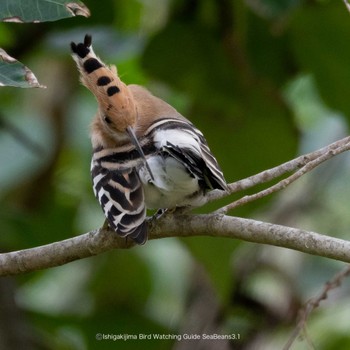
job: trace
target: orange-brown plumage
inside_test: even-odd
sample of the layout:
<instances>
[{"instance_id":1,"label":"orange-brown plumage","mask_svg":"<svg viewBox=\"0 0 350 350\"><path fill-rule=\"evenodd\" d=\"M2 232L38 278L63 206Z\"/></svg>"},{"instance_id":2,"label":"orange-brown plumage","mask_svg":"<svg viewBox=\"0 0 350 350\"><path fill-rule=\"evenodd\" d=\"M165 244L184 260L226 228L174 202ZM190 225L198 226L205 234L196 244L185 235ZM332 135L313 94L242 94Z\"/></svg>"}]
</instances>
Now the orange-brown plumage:
<instances>
[{"instance_id":1,"label":"orange-brown plumage","mask_svg":"<svg viewBox=\"0 0 350 350\"><path fill-rule=\"evenodd\" d=\"M127 132L127 128L136 126L137 113L134 99L132 94L126 84L123 83L118 76L116 67L106 65L95 55L91 46L91 37L86 36L84 43L77 44L72 43L72 49L75 54L73 56L80 72L80 81L93 93L97 100L98 104L98 112L93 123L93 129L98 132L105 133L101 137L113 138L114 132L123 134ZM125 138L121 136L119 141L124 142ZM118 139L114 139L118 144Z\"/></svg>"},{"instance_id":2,"label":"orange-brown plumage","mask_svg":"<svg viewBox=\"0 0 350 350\"><path fill-rule=\"evenodd\" d=\"M119 132L124 132L128 126L134 127L136 122L136 109L133 97L128 88L118 77L115 67L103 67L88 75L82 75L81 79L83 83L95 96L97 100L101 115L111 120L110 126ZM111 79L109 84L103 86L99 86L95 83L102 77ZM114 88L119 90L110 96L108 94L109 89L113 89Z\"/></svg>"}]
</instances>

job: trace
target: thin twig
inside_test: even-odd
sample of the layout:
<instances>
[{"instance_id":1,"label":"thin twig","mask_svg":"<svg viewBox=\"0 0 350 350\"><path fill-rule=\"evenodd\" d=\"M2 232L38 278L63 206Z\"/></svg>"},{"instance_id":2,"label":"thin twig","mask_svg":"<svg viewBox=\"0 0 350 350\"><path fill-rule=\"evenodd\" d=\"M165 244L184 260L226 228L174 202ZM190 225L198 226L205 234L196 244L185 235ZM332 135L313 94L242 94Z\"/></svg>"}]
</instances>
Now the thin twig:
<instances>
[{"instance_id":1,"label":"thin twig","mask_svg":"<svg viewBox=\"0 0 350 350\"><path fill-rule=\"evenodd\" d=\"M340 286L345 278L350 275L350 267L348 264L343 270L339 272L330 280L325 284L321 293L316 297L312 298L307 302L305 306L299 313L299 321L293 332L282 350L289 350L297 337L298 337L302 330L306 331L306 325L308 318L313 310L318 307L323 300L326 300L330 291Z\"/></svg>"},{"instance_id":2,"label":"thin twig","mask_svg":"<svg viewBox=\"0 0 350 350\"><path fill-rule=\"evenodd\" d=\"M336 149L350 143L350 135L320 149L307 154L303 155L270 169L263 171L259 173L233 183L229 184L229 195L241 191L246 190L260 184L266 183L275 179L287 173L289 173L301 168L310 162L314 160L324 154L332 150ZM207 202L209 202L217 200L227 196L227 193L223 191L212 191L208 196Z\"/></svg>"},{"instance_id":3,"label":"thin twig","mask_svg":"<svg viewBox=\"0 0 350 350\"><path fill-rule=\"evenodd\" d=\"M280 181L276 184L266 189L252 195L248 195L241 198L221 208L214 212L218 214L225 214L229 211L237 207L262 198L266 196L281 190L288 186L294 182L302 176L309 172L319 165L333 157L350 149L350 142L349 142L335 148L327 147L325 150L326 152L322 154L310 161L310 160L300 169L290 176Z\"/></svg>"}]
</instances>

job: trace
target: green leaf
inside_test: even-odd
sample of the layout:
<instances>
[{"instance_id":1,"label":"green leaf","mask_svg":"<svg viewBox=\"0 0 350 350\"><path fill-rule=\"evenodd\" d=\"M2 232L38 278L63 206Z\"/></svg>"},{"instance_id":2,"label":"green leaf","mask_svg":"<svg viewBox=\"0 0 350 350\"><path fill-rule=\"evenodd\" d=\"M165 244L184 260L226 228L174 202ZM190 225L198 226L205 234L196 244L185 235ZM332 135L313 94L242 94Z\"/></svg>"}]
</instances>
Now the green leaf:
<instances>
[{"instance_id":1,"label":"green leaf","mask_svg":"<svg viewBox=\"0 0 350 350\"><path fill-rule=\"evenodd\" d=\"M34 23L49 21L55 21L63 18L72 17L79 15L86 17L90 17L90 11L82 2L74 0L54 0L56 1L48 0L2 0L0 3L0 20L6 22L26 23L31 22L36 22Z\"/></svg>"},{"instance_id":2,"label":"green leaf","mask_svg":"<svg viewBox=\"0 0 350 350\"><path fill-rule=\"evenodd\" d=\"M45 87L40 85L37 79L33 73L28 68L18 61L12 57L7 54L4 50L0 48L0 86L9 86L26 88L39 87Z\"/></svg>"}]
</instances>

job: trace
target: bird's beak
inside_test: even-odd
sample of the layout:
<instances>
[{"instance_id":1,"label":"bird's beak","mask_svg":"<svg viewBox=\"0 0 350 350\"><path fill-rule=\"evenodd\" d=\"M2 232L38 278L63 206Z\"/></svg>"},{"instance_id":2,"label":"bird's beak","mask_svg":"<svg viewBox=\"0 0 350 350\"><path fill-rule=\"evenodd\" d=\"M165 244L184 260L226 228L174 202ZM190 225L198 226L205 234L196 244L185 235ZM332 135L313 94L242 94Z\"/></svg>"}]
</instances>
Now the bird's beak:
<instances>
[{"instance_id":1,"label":"bird's beak","mask_svg":"<svg viewBox=\"0 0 350 350\"><path fill-rule=\"evenodd\" d=\"M140 156L144 161L147 169L149 173L152 180L154 180L154 177L150 168L148 164L145 156L140 144L132 127L130 126L129 125L126 129L127 132L133 145L134 145Z\"/></svg>"}]
</instances>

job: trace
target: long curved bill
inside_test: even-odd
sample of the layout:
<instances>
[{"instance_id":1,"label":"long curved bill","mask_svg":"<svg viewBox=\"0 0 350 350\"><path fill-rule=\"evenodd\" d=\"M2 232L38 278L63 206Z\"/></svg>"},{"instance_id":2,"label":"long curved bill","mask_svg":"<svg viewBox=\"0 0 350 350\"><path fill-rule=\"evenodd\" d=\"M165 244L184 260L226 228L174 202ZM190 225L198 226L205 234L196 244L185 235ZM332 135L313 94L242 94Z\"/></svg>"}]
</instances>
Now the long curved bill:
<instances>
[{"instance_id":1,"label":"long curved bill","mask_svg":"<svg viewBox=\"0 0 350 350\"><path fill-rule=\"evenodd\" d=\"M147 169L149 173L152 180L154 180L154 177L147 161L143 151L134 131L131 126L128 126L126 129L131 141L135 147L138 152L139 152L140 156L144 161Z\"/></svg>"}]
</instances>

